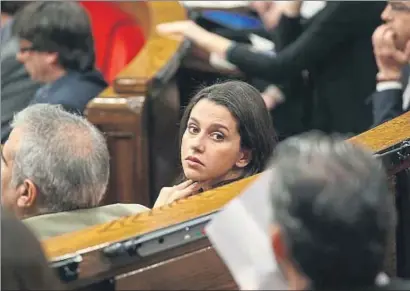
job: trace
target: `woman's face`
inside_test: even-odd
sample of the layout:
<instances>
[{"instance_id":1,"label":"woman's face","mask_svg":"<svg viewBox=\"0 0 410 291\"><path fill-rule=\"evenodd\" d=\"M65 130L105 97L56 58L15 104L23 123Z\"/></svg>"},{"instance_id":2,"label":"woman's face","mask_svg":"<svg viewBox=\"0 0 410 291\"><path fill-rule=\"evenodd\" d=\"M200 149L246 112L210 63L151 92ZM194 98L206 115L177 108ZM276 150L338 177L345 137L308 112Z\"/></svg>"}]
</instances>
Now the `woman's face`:
<instances>
[{"instance_id":1,"label":"woman's face","mask_svg":"<svg viewBox=\"0 0 410 291\"><path fill-rule=\"evenodd\" d=\"M186 178L203 183L203 188L206 189L217 183L227 180L239 177L243 169L249 162L251 157L249 151L241 149L241 138L239 134L237 122L228 109L207 99L201 99L193 108L187 123L186 129L182 137L181 150L181 161Z\"/></svg>"}]
</instances>

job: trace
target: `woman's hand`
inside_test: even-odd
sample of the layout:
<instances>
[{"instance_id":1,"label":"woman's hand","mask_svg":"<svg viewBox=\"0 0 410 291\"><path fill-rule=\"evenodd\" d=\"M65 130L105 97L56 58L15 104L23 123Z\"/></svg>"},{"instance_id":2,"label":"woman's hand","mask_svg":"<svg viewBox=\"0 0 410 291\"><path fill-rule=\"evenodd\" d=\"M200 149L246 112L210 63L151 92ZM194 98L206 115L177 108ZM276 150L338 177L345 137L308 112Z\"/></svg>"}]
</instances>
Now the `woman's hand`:
<instances>
[{"instance_id":1,"label":"woman's hand","mask_svg":"<svg viewBox=\"0 0 410 291\"><path fill-rule=\"evenodd\" d=\"M274 6L275 2L273 1L250 1L249 6L252 9L257 12L260 17L266 13L273 4Z\"/></svg>"},{"instance_id":2,"label":"woman's hand","mask_svg":"<svg viewBox=\"0 0 410 291\"><path fill-rule=\"evenodd\" d=\"M188 20L186 21L179 21L167 23L159 24L156 28L159 34L173 38L177 38L186 37L194 43L199 47L210 53L215 52L220 58L225 58L226 52L231 45L232 41L216 34L210 32L204 29L192 21Z\"/></svg>"},{"instance_id":3,"label":"woman's hand","mask_svg":"<svg viewBox=\"0 0 410 291\"><path fill-rule=\"evenodd\" d=\"M186 37L192 40L196 40L208 32L194 22L190 20L185 21L178 21L160 24L156 27L157 31L160 35L169 36Z\"/></svg>"},{"instance_id":4,"label":"woman's hand","mask_svg":"<svg viewBox=\"0 0 410 291\"><path fill-rule=\"evenodd\" d=\"M166 187L162 188L158 197L155 203L154 208L160 207L171 203L179 199L188 197L197 193L201 187L200 183L192 181L193 180L188 180L178 185L171 187Z\"/></svg>"}]
</instances>

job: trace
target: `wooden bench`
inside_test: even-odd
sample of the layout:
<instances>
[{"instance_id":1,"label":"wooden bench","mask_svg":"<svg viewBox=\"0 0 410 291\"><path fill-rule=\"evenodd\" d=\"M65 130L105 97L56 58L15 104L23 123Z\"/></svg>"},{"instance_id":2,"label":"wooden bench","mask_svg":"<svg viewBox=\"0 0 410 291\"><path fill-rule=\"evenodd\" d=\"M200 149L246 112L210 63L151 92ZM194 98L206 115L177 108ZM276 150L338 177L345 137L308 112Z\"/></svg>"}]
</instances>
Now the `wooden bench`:
<instances>
[{"instance_id":1,"label":"wooden bench","mask_svg":"<svg viewBox=\"0 0 410 291\"><path fill-rule=\"evenodd\" d=\"M130 14L142 27L146 42L134 59L118 74L111 85L88 104L86 111L87 118L102 130L106 136L111 157L111 175L107 195L104 203L109 204L117 202L128 203L137 203L149 206L159 192L162 186L170 185L176 175L178 146L177 141L177 132L180 115L179 96L174 77L176 71L188 47L188 43L159 36L154 29L160 23L178 20L185 20L187 16L183 7L176 1L130 1L128 2L116 2L120 9Z\"/></svg>"},{"instance_id":2,"label":"wooden bench","mask_svg":"<svg viewBox=\"0 0 410 291\"><path fill-rule=\"evenodd\" d=\"M118 261L114 261L101 254L104 248L113 243L143 235L168 226L188 221L213 212L222 208L225 204L238 195L251 183L255 180L254 176L172 204L161 209L157 209L131 217L125 217L116 221L77 232L50 239L43 242L44 248L49 259L66 265L80 254L82 261L79 266L78 278L67 283L68 289L138 290L190 290L235 290L237 286L223 263L213 249L206 237L189 244L150 256L139 258L130 258ZM410 141L410 112L387 123L349 140L372 150L376 154L381 154L391 176L397 177L410 167L410 149L405 149L406 141ZM410 212L410 205L402 198L403 205L399 205L399 224L396 238L393 233L391 245L395 246L397 240L397 246L390 255L394 257L397 249L397 256L408 256L401 261L409 260L408 255L410 239L403 226L409 227L410 223L408 216ZM409 202L409 188L400 188L399 196L406 197ZM399 268L408 268L409 261L401 266L399 257L397 264ZM403 216L403 212L407 213L407 217ZM394 151L401 147L401 151Z\"/></svg>"}]
</instances>

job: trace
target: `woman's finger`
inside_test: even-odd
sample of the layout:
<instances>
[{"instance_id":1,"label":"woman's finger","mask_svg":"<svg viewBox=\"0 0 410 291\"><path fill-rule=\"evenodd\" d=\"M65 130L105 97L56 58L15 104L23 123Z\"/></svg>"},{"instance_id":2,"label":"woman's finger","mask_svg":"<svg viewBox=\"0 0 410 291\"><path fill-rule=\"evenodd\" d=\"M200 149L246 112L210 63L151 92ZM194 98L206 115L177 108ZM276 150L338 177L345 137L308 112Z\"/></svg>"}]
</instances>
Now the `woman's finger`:
<instances>
[{"instance_id":1,"label":"woman's finger","mask_svg":"<svg viewBox=\"0 0 410 291\"><path fill-rule=\"evenodd\" d=\"M196 193L200 188L200 184L197 182L194 183L182 190L178 191L177 191L171 195L170 200L169 199L168 203L174 202L173 201L188 197L189 196Z\"/></svg>"},{"instance_id":2,"label":"woman's finger","mask_svg":"<svg viewBox=\"0 0 410 291\"><path fill-rule=\"evenodd\" d=\"M174 186L173 188L176 190L182 190L193 184L195 182L192 180L187 180L179 184Z\"/></svg>"}]
</instances>

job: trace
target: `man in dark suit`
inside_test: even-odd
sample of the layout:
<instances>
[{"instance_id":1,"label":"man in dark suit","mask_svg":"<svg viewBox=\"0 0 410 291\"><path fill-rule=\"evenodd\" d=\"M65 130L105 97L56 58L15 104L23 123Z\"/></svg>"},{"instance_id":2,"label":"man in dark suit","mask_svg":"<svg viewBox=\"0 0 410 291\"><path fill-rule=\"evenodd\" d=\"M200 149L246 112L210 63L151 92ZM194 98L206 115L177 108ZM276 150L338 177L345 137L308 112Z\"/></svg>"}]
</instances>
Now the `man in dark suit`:
<instances>
[{"instance_id":1,"label":"man in dark suit","mask_svg":"<svg viewBox=\"0 0 410 291\"><path fill-rule=\"evenodd\" d=\"M3 143L10 130L10 123L14 114L25 108L30 102L41 85L31 79L24 66L16 59L16 55L19 50L19 44L17 40L12 37L12 28L14 21L14 17L17 12L30 2L20 1L2 1L1 6L1 26L0 30L1 50L0 54L1 68L1 140Z\"/></svg>"},{"instance_id":2,"label":"man in dark suit","mask_svg":"<svg viewBox=\"0 0 410 291\"><path fill-rule=\"evenodd\" d=\"M406 111L410 110L410 86L409 82L410 72L410 1L395 1L388 3L381 17L386 23L377 28L373 35L373 40L374 52L378 67L377 82L377 91L372 95L374 127L400 115Z\"/></svg>"},{"instance_id":3,"label":"man in dark suit","mask_svg":"<svg viewBox=\"0 0 410 291\"><path fill-rule=\"evenodd\" d=\"M67 110L81 114L83 113L88 102L99 94L107 85L102 75L95 68L95 62L94 43L89 19L87 13L78 3L69 1L40 2L36 1L24 7L18 16L18 20L14 25L15 33L19 40L20 50L17 54L17 60L24 64L26 69L33 80L44 84L36 93L31 104L41 103L60 104Z\"/></svg>"},{"instance_id":4,"label":"man in dark suit","mask_svg":"<svg viewBox=\"0 0 410 291\"><path fill-rule=\"evenodd\" d=\"M319 134L305 134L287 140L280 144L276 150L271 165L271 182L270 189L272 214L271 233L271 244L278 265L289 285L289 290L347 290L351 291L378 290L410 290L410 282L389 278L383 271L390 230L395 228L396 215L394 198L389 189L388 178L381 162L373 157L371 153L340 138L332 138Z\"/></svg>"}]
</instances>

